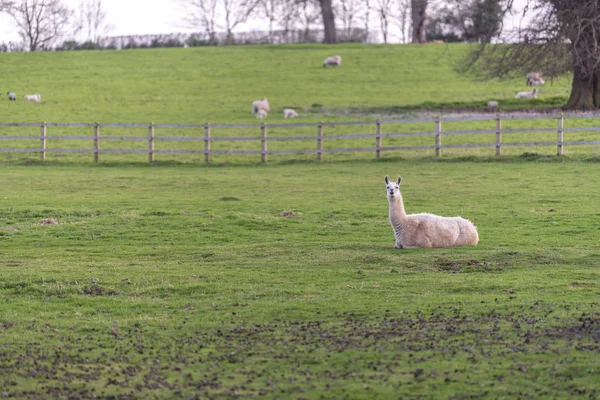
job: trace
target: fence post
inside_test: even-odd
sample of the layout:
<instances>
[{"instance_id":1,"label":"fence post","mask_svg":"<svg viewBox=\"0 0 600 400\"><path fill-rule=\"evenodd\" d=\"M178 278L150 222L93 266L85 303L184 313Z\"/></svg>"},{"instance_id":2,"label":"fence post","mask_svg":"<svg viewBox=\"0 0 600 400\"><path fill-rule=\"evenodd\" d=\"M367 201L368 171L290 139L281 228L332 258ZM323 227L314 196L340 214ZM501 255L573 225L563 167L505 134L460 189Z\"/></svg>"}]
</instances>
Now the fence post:
<instances>
[{"instance_id":1,"label":"fence post","mask_svg":"<svg viewBox=\"0 0 600 400\"><path fill-rule=\"evenodd\" d=\"M45 161L46 157L46 149L47 145L46 140L47 127L46 122L42 122L41 125L41 129L40 136L41 134L40 141L40 157L41 161Z\"/></svg>"},{"instance_id":2,"label":"fence post","mask_svg":"<svg viewBox=\"0 0 600 400\"><path fill-rule=\"evenodd\" d=\"M261 161L266 163L268 159L267 154L267 129L265 123L261 123Z\"/></svg>"},{"instance_id":3,"label":"fence post","mask_svg":"<svg viewBox=\"0 0 600 400\"><path fill-rule=\"evenodd\" d=\"M204 155L205 161L206 163L210 163L210 159L211 143L210 138L211 134L210 127L209 123L205 123L204 128Z\"/></svg>"},{"instance_id":4,"label":"fence post","mask_svg":"<svg viewBox=\"0 0 600 400\"><path fill-rule=\"evenodd\" d=\"M318 126L317 145L317 161L321 161L322 160L323 142L323 122L319 122Z\"/></svg>"},{"instance_id":5,"label":"fence post","mask_svg":"<svg viewBox=\"0 0 600 400\"><path fill-rule=\"evenodd\" d=\"M94 162L97 163L99 162L100 140L100 126L98 122L97 121L94 125Z\"/></svg>"},{"instance_id":6,"label":"fence post","mask_svg":"<svg viewBox=\"0 0 600 400\"><path fill-rule=\"evenodd\" d=\"M564 155L563 142L563 135L564 117L562 113L558 119L558 132L557 143L557 154L558 156L562 156Z\"/></svg>"},{"instance_id":7,"label":"fence post","mask_svg":"<svg viewBox=\"0 0 600 400\"><path fill-rule=\"evenodd\" d=\"M442 153L441 144L441 130L442 128L440 119L435 120L436 130L435 141L436 139L435 148L435 152L436 156L440 157Z\"/></svg>"},{"instance_id":8,"label":"fence post","mask_svg":"<svg viewBox=\"0 0 600 400\"><path fill-rule=\"evenodd\" d=\"M148 129L149 135L148 141L149 151L149 162L152 163L154 162L154 139L155 133L154 128L154 124L152 121L149 125Z\"/></svg>"},{"instance_id":9,"label":"fence post","mask_svg":"<svg viewBox=\"0 0 600 400\"><path fill-rule=\"evenodd\" d=\"M497 114L496 119L496 156L500 156L502 155L501 144L501 121L500 114Z\"/></svg>"},{"instance_id":10,"label":"fence post","mask_svg":"<svg viewBox=\"0 0 600 400\"><path fill-rule=\"evenodd\" d=\"M380 158L381 156L382 139L381 134L381 121L378 119L376 123L376 158Z\"/></svg>"}]
</instances>

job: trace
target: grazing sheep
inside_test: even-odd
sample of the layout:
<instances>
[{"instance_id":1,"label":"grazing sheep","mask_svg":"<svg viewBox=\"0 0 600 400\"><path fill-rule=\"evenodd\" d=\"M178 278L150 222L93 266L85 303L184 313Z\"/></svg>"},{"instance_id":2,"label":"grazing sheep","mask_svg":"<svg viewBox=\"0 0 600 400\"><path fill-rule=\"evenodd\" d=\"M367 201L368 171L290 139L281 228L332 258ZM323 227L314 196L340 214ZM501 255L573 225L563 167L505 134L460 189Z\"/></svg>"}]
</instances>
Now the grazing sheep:
<instances>
[{"instance_id":1,"label":"grazing sheep","mask_svg":"<svg viewBox=\"0 0 600 400\"><path fill-rule=\"evenodd\" d=\"M332 66L340 66L342 61L342 60L341 56L336 56L338 55L330 57L329 57L325 59L323 63L323 67Z\"/></svg>"},{"instance_id":2,"label":"grazing sheep","mask_svg":"<svg viewBox=\"0 0 600 400\"><path fill-rule=\"evenodd\" d=\"M536 80L531 81L530 85L537 86L545 84L545 81L541 78Z\"/></svg>"},{"instance_id":3,"label":"grazing sheep","mask_svg":"<svg viewBox=\"0 0 600 400\"><path fill-rule=\"evenodd\" d=\"M267 114L270 110L270 107L267 98L263 98L260 100L254 101L252 104L252 114L256 114L259 110L264 110Z\"/></svg>"},{"instance_id":4,"label":"grazing sheep","mask_svg":"<svg viewBox=\"0 0 600 400\"><path fill-rule=\"evenodd\" d=\"M490 111L494 111L498 109L499 105L500 104L496 101L488 101L487 105L487 109Z\"/></svg>"},{"instance_id":5,"label":"grazing sheep","mask_svg":"<svg viewBox=\"0 0 600 400\"><path fill-rule=\"evenodd\" d=\"M24 99L27 101L32 101L39 102L41 101L41 97L39 93L35 93L37 94L28 95L24 95Z\"/></svg>"},{"instance_id":6,"label":"grazing sheep","mask_svg":"<svg viewBox=\"0 0 600 400\"><path fill-rule=\"evenodd\" d=\"M17 97L15 93L13 92L7 92L8 100L11 101L16 101L16 97Z\"/></svg>"},{"instance_id":7,"label":"grazing sheep","mask_svg":"<svg viewBox=\"0 0 600 400\"><path fill-rule=\"evenodd\" d=\"M537 98L537 94L538 92L537 88L534 88L532 91L522 92L517 93L515 97L516 98L533 99Z\"/></svg>"},{"instance_id":8,"label":"grazing sheep","mask_svg":"<svg viewBox=\"0 0 600 400\"><path fill-rule=\"evenodd\" d=\"M389 219L395 233L395 249L450 247L472 245L476 245L479 240L477 229L470 221L460 217L443 217L427 213L407 215L405 211L402 196L399 189L401 177L395 182L391 182L385 177L387 196L389 203Z\"/></svg>"},{"instance_id":9,"label":"grazing sheep","mask_svg":"<svg viewBox=\"0 0 600 400\"><path fill-rule=\"evenodd\" d=\"M256 117L258 119L263 119L267 117L268 113L263 109L259 109L256 114L257 114Z\"/></svg>"},{"instance_id":10,"label":"grazing sheep","mask_svg":"<svg viewBox=\"0 0 600 400\"><path fill-rule=\"evenodd\" d=\"M542 78L542 72L530 72L526 74L526 85L530 86L544 84L544 82Z\"/></svg>"},{"instance_id":11,"label":"grazing sheep","mask_svg":"<svg viewBox=\"0 0 600 400\"><path fill-rule=\"evenodd\" d=\"M285 109L283 110L284 116L284 118L296 118L298 117L298 113L295 110L291 109Z\"/></svg>"}]
</instances>

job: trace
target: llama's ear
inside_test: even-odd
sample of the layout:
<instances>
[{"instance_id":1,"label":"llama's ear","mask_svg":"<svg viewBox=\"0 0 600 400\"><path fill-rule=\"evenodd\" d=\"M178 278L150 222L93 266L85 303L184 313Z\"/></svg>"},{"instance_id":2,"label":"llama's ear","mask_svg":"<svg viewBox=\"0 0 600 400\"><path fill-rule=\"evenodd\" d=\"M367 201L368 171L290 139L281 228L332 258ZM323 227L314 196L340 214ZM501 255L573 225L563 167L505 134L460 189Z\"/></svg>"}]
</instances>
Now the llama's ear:
<instances>
[{"instance_id":1,"label":"llama's ear","mask_svg":"<svg viewBox=\"0 0 600 400\"><path fill-rule=\"evenodd\" d=\"M397 184L400 185L402 178L399 176L398 175Z\"/></svg>"},{"instance_id":2,"label":"llama's ear","mask_svg":"<svg viewBox=\"0 0 600 400\"><path fill-rule=\"evenodd\" d=\"M388 176L386 174L385 179L385 183L388 184L389 182Z\"/></svg>"}]
</instances>

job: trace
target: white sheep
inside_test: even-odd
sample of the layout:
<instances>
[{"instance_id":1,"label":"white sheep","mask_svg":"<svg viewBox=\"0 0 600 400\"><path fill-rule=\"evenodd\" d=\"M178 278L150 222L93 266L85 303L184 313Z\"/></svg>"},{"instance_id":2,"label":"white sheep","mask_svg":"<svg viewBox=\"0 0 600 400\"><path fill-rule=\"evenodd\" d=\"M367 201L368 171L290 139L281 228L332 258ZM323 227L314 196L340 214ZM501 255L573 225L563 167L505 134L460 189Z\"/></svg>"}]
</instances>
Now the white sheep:
<instances>
[{"instance_id":1,"label":"white sheep","mask_svg":"<svg viewBox=\"0 0 600 400\"><path fill-rule=\"evenodd\" d=\"M461 217L445 217L424 213L407 215L405 211L402 196L399 189L401 177L395 182L390 182L385 175L386 188L389 205L389 219L395 234L395 249L450 247L472 245L476 245L479 240L477 229L470 221Z\"/></svg>"},{"instance_id":2,"label":"white sheep","mask_svg":"<svg viewBox=\"0 0 600 400\"><path fill-rule=\"evenodd\" d=\"M536 80L531 81L531 84L529 85L536 86L537 86L545 84L545 81L541 78Z\"/></svg>"},{"instance_id":3,"label":"white sheep","mask_svg":"<svg viewBox=\"0 0 600 400\"><path fill-rule=\"evenodd\" d=\"M266 118L268 114L267 111L263 110L264 109L259 109L256 114L256 118L258 119L262 119Z\"/></svg>"},{"instance_id":4,"label":"white sheep","mask_svg":"<svg viewBox=\"0 0 600 400\"><path fill-rule=\"evenodd\" d=\"M41 97L39 93L35 93L37 94L28 95L24 95L24 99L27 101L32 101L39 102L41 101Z\"/></svg>"},{"instance_id":5,"label":"white sheep","mask_svg":"<svg viewBox=\"0 0 600 400\"><path fill-rule=\"evenodd\" d=\"M285 109L283 110L284 118L296 118L299 116L297 112L295 110L291 109Z\"/></svg>"},{"instance_id":6,"label":"white sheep","mask_svg":"<svg viewBox=\"0 0 600 400\"><path fill-rule=\"evenodd\" d=\"M544 82L542 78L542 72L537 71L539 72L530 72L526 74L526 85L530 86L544 84Z\"/></svg>"},{"instance_id":7,"label":"white sheep","mask_svg":"<svg viewBox=\"0 0 600 400\"><path fill-rule=\"evenodd\" d=\"M337 56L332 56L325 59L323 63L323 67L332 66L340 66L342 61L342 60L341 56L339 56L335 55Z\"/></svg>"},{"instance_id":8,"label":"white sheep","mask_svg":"<svg viewBox=\"0 0 600 400\"><path fill-rule=\"evenodd\" d=\"M263 98L260 100L254 101L252 104L252 114L256 114L259 110L264 110L267 114L270 110L270 107L267 98Z\"/></svg>"},{"instance_id":9,"label":"white sheep","mask_svg":"<svg viewBox=\"0 0 600 400\"><path fill-rule=\"evenodd\" d=\"M534 99L537 98L537 94L538 92L537 88L534 88L532 91L522 92L517 93L515 97L516 98L530 99Z\"/></svg>"},{"instance_id":10,"label":"white sheep","mask_svg":"<svg viewBox=\"0 0 600 400\"><path fill-rule=\"evenodd\" d=\"M15 93L13 92L7 92L8 100L11 101L16 101L16 97L17 97Z\"/></svg>"},{"instance_id":11,"label":"white sheep","mask_svg":"<svg viewBox=\"0 0 600 400\"><path fill-rule=\"evenodd\" d=\"M490 111L493 111L498 109L499 105L498 101L488 101L487 105L487 109Z\"/></svg>"}]
</instances>

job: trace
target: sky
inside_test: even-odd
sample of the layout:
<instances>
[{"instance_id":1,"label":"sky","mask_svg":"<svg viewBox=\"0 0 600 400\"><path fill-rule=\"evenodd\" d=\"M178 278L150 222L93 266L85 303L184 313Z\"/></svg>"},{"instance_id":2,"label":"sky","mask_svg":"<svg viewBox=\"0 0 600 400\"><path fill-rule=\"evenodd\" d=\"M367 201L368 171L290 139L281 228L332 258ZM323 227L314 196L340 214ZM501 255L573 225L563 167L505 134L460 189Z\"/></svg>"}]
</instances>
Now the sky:
<instances>
[{"instance_id":1,"label":"sky","mask_svg":"<svg viewBox=\"0 0 600 400\"><path fill-rule=\"evenodd\" d=\"M136 35L181 32L186 32L190 30L178 25L183 13L180 7L172 0L103 0L102 4L107 13L107 18L114 28L110 33L111 36L130 35ZM0 14L0 42L7 41L17 41L19 36L14 33L14 23L11 17ZM79 0L63 0L63 3L73 9L78 9Z\"/></svg>"},{"instance_id":2,"label":"sky","mask_svg":"<svg viewBox=\"0 0 600 400\"><path fill-rule=\"evenodd\" d=\"M190 32L190 29L183 26L181 20L184 14L182 8L173 0L102 0L103 7L106 11L109 22L114 28L109 32L109 36L159 34L181 32ZM12 18L0 13L0 42L19 41ZM519 23L521 15L515 15L506 20L506 25L512 26ZM62 0L67 5L74 10L78 8L79 0ZM523 3L527 0L515 0L516 4ZM378 28L373 24L374 29Z\"/></svg>"}]
</instances>

